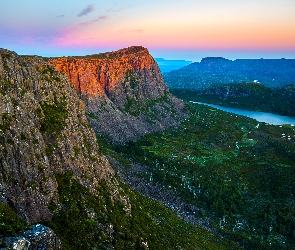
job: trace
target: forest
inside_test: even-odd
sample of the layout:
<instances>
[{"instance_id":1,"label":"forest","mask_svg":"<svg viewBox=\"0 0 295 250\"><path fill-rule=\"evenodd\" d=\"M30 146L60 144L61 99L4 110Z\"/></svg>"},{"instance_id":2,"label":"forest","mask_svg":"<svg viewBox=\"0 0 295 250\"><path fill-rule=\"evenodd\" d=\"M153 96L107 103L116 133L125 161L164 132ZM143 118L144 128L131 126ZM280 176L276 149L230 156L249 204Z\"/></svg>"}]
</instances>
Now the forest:
<instances>
[{"instance_id":1,"label":"forest","mask_svg":"<svg viewBox=\"0 0 295 250\"><path fill-rule=\"evenodd\" d=\"M294 198L295 190L295 127L290 125L276 126L260 123L252 119L224 112L207 106L187 103L186 108L191 117L184 121L180 127L148 135L136 142L130 142L123 146L106 144L102 147L106 154L110 154L128 168L136 163L149 167L148 171L138 174L140 178L159 184L163 189L168 190L179 197L188 204L196 206L198 210L194 217L209 220L209 228L226 239L237 242L239 246L248 249L288 249L295 244L295 202Z\"/></svg>"}]
</instances>

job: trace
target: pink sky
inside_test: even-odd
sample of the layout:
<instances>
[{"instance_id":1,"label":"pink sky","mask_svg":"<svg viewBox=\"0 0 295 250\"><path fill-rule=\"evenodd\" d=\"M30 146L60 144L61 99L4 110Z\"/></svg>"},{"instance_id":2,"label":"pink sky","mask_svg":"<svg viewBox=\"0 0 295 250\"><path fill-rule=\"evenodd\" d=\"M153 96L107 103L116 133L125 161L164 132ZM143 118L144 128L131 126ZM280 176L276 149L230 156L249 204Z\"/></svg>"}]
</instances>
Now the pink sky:
<instances>
[{"instance_id":1,"label":"pink sky","mask_svg":"<svg viewBox=\"0 0 295 250\"><path fill-rule=\"evenodd\" d=\"M134 45L141 45L148 48L153 56L169 59L184 59L196 61L203 56L221 56L235 58L261 58L278 58L282 57L295 58L295 0L261 0L257 1L251 0L246 1L232 0L208 0L204 1L190 0L177 1L171 0L129 1L74 1L66 0L60 1L54 0L46 2L37 0L29 0L22 4L15 0L2 2L0 12L0 47L10 49L22 54L33 54L57 56L62 55L79 55L96 53L118 49Z\"/></svg>"}]
</instances>

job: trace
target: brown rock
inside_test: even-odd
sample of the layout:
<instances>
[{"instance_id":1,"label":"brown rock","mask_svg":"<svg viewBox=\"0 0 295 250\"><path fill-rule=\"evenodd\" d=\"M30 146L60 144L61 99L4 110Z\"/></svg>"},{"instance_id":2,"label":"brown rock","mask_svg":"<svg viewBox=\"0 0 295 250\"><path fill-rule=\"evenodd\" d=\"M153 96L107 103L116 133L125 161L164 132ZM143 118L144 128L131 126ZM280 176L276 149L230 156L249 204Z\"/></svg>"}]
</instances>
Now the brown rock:
<instances>
[{"instance_id":1,"label":"brown rock","mask_svg":"<svg viewBox=\"0 0 295 250\"><path fill-rule=\"evenodd\" d=\"M108 184L110 191L118 188L116 181L113 177L113 170L104 156L100 154L94 131L89 125L86 115L85 105L78 95L67 77L57 71L46 63L39 57L21 57L14 53L7 50L0 49L0 201L8 204L23 218L29 223L36 223L51 220L52 215L47 206L52 202L56 204L59 200L55 173L73 172L73 177L96 194L96 188L103 179Z\"/></svg>"},{"instance_id":2,"label":"brown rock","mask_svg":"<svg viewBox=\"0 0 295 250\"><path fill-rule=\"evenodd\" d=\"M180 100L171 95L164 81L161 73L157 64L146 48L135 46L109 53L80 57L74 57L50 59L48 62L61 72L65 73L76 89L81 95L87 106L90 123L97 134L107 135L113 142L120 143L130 140L135 140L147 133L164 129L178 125L186 115L182 111L184 105Z\"/></svg>"}]
</instances>

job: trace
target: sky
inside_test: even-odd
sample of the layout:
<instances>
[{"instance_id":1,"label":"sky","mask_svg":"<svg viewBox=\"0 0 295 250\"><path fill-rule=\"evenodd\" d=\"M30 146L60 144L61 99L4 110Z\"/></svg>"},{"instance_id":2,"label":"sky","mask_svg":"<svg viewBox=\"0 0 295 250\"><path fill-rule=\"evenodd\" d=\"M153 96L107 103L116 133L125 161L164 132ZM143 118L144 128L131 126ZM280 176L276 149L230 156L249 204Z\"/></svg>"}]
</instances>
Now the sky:
<instances>
[{"instance_id":1,"label":"sky","mask_svg":"<svg viewBox=\"0 0 295 250\"><path fill-rule=\"evenodd\" d=\"M61 0L0 0L0 47L15 51L19 54L37 54L43 56L61 56L95 54L109 51L113 51L130 46L138 45L146 47L154 57L173 60L177 59L195 61L200 61L202 57L213 56L222 56L229 59L244 58L295 58L295 0L153 0L126 0L122 1L116 0L85 1Z\"/></svg>"}]
</instances>

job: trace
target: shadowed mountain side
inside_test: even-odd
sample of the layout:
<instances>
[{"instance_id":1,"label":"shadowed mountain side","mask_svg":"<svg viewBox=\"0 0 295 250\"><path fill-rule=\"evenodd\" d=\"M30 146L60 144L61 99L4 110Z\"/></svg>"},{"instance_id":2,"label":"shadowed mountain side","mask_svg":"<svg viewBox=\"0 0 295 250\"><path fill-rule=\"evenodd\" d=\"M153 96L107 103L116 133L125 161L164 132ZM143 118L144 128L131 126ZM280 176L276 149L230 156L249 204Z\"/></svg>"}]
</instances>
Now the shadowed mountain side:
<instances>
[{"instance_id":1,"label":"shadowed mountain side","mask_svg":"<svg viewBox=\"0 0 295 250\"><path fill-rule=\"evenodd\" d=\"M116 182L113 177L113 171L107 160L99 151L94 131L89 125L86 115L85 105L76 92L72 85L64 75L60 73L43 61L41 57L20 57L16 53L1 49L0 54L0 168L0 200L10 206L23 218L29 223L52 220L52 213L48 208L50 204L59 203L58 186L55 174L63 174L67 172L72 172L74 178L98 196L96 189L102 182L106 182L110 189L116 188Z\"/></svg>"}]
</instances>

